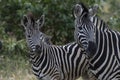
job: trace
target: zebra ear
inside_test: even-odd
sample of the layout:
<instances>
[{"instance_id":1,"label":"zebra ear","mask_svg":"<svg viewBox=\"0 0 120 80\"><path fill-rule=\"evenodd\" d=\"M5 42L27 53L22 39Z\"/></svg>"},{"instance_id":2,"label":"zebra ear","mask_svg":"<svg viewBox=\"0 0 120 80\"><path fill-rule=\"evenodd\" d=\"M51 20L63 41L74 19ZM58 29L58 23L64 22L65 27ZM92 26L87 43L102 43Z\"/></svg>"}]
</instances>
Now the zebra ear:
<instances>
[{"instance_id":1,"label":"zebra ear","mask_svg":"<svg viewBox=\"0 0 120 80\"><path fill-rule=\"evenodd\" d=\"M28 18L25 14L21 20L21 24L25 29L27 27L28 19Z\"/></svg>"},{"instance_id":2,"label":"zebra ear","mask_svg":"<svg viewBox=\"0 0 120 80\"><path fill-rule=\"evenodd\" d=\"M32 26L33 28L35 23L35 22L33 14L29 12L26 16L25 14L21 20L21 24L25 29Z\"/></svg>"},{"instance_id":3,"label":"zebra ear","mask_svg":"<svg viewBox=\"0 0 120 80\"><path fill-rule=\"evenodd\" d=\"M98 10L99 6L97 4L93 6L94 7L89 8L89 16L95 16Z\"/></svg>"},{"instance_id":4,"label":"zebra ear","mask_svg":"<svg viewBox=\"0 0 120 80\"><path fill-rule=\"evenodd\" d=\"M76 4L74 8L73 13L75 18L79 17L81 15L83 10L81 5L77 4Z\"/></svg>"},{"instance_id":5,"label":"zebra ear","mask_svg":"<svg viewBox=\"0 0 120 80\"><path fill-rule=\"evenodd\" d=\"M43 14L40 18L40 19L37 20L37 26L40 30L41 28L44 24L45 20L45 16Z\"/></svg>"}]
</instances>

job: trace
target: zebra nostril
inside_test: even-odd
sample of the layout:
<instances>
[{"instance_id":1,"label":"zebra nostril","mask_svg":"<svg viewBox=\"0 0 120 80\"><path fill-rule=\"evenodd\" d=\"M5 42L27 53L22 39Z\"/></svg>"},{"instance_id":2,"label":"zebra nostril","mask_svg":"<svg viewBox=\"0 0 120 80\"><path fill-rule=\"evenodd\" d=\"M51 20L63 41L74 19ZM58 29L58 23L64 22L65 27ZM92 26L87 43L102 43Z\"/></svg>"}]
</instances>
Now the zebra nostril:
<instances>
[{"instance_id":1,"label":"zebra nostril","mask_svg":"<svg viewBox=\"0 0 120 80\"><path fill-rule=\"evenodd\" d=\"M30 35L27 36L30 38Z\"/></svg>"}]
</instances>

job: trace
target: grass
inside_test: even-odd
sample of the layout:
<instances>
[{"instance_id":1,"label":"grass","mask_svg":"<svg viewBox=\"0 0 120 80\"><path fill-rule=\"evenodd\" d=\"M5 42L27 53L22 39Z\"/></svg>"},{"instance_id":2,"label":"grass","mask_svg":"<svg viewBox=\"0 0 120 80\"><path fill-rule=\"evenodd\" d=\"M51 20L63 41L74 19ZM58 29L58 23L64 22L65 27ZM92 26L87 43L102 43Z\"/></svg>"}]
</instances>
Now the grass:
<instances>
[{"instance_id":1,"label":"grass","mask_svg":"<svg viewBox=\"0 0 120 80\"><path fill-rule=\"evenodd\" d=\"M23 57L20 55L14 55L10 54L12 55L8 54L10 55L0 55L0 80L36 80L34 75L32 73L31 69L29 68L31 68L28 60L26 59L28 58Z\"/></svg>"},{"instance_id":2,"label":"grass","mask_svg":"<svg viewBox=\"0 0 120 80\"><path fill-rule=\"evenodd\" d=\"M19 55L15 54L17 55L7 54L9 55L0 55L0 80L38 80L36 78L32 73L30 64L28 58L21 56L23 55ZM80 80L82 79L78 79L76 80Z\"/></svg>"}]
</instances>

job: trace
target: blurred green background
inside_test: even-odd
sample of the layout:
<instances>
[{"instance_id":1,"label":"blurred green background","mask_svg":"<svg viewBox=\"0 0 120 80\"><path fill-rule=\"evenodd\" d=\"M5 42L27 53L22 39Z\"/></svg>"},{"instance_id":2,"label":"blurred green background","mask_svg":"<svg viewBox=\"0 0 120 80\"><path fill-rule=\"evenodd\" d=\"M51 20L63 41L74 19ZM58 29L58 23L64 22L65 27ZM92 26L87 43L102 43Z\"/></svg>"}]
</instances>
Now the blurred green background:
<instances>
[{"instance_id":1,"label":"blurred green background","mask_svg":"<svg viewBox=\"0 0 120 80\"><path fill-rule=\"evenodd\" d=\"M95 5L93 4L98 4L99 6L98 14L97 15L101 17L107 24L108 22L109 27L115 30L116 30L120 31L120 0L0 0L0 40L2 43L2 48L0 51L0 80L35 80L35 78L33 74L32 75L31 67L29 63L28 52L28 48L27 48L25 39L24 32L23 28L20 23L21 19L28 11L32 12L35 16L37 20L43 13L45 16L45 23L42 29L43 32L51 36L52 36L52 40L53 44L58 44L56 45L65 44L74 41L73 32L74 34L74 18L72 12L73 8L76 3L82 2L88 7ZM1 48L1 44L0 46Z\"/></svg>"}]
</instances>

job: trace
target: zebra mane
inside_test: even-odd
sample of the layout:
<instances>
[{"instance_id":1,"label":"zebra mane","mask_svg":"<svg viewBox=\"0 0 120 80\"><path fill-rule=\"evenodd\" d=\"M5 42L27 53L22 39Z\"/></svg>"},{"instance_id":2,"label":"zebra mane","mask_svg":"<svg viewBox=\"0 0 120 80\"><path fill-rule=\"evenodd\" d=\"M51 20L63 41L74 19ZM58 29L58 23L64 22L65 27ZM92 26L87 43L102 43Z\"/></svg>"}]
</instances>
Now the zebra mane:
<instances>
[{"instance_id":1,"label":"zebra mane","mask_svg":"<svg viewBox=\"0 0 120 80\"><path fill-rule=\"evenodd\" d=\"M33 25L34 28L35 25L35 18L32 12L28 12L26 15L31 21Z\"/></svg>"},{"instance_id":2,"label":"zebra mane","mask_svg":"<svg viewBox=\"0 0 120 80\"><path fill-rule=\"evenodd\" d=\"M88 14L89 11L87 7L82 3L78 3L85 9L83 9L84 11L82 12L87 12Z\"/></svg>"},{"instance_id":3,"label":"zebra mane","mask_svg":"<svg viewBox=\"0 0 120 80\"><path fill-rule=\"evenodd\" d=\"M98 16L96 14L95 16L91 16L90 21L91 19L91 21L97 29L101 29L102 30L110 28L109 27L107 23L102 19ZM101 24L102 24L102 25L101 26Z\"/></svg>"},{"instance_id":4,"label":"zebra mane","mask_svg":"<svg viewBox=\"0 0 120 80\"><path fill-rule=\"evenodd\" d=\"M35 21L34 18L34 16L32 12L29 12L25 15L28 15L26 16Z\"/></svg>"},{"instance_id":5,"label":"zebra mane","mask_svg":"<svg viewBox=\"0 0 120 80\"><path fill-rule=\"evenodd\" d=\"M88 14L91 20L91 22L93 22L98 29L103 29L101 28L105 29L108 28L108 24L102 19L97 15L96 15L99 8L99 7L96 3L95 5L89 8L89 14ZM103 26L100 25L101 23L102 25Z\"/></svg>"}]
</instances>

